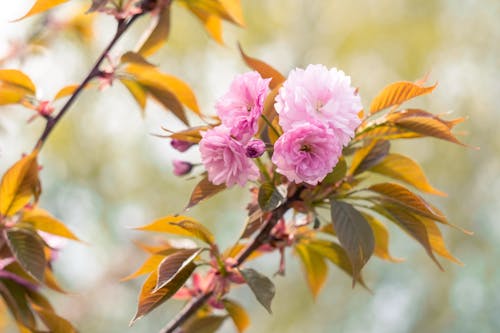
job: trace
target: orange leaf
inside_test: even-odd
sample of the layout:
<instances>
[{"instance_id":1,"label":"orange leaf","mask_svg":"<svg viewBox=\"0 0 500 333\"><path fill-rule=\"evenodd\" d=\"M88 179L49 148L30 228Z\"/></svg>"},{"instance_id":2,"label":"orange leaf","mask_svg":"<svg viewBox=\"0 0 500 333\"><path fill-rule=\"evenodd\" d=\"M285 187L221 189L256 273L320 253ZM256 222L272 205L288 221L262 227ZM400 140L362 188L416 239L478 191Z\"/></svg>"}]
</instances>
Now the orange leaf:
<instances>
[{"instance_id":1,"label":"orange leaf","mask_svg":"<svg viewBox=\"0 0 500 333\"><path fill-rule=\"evenodd\" d=\"M243 333L247 329L250 324L250 318L245 309L238 303L228 299L223 299L222 301L226 310L233 321L239 333Z\"/></svg>"},{"instance_id":2,"label":"orange leaf","mask_svg":"<svg viewBox=\"0 0 500 333\"><path fill-rule=\"evenodd\" d=\"M165 255L162 255L156 254L151 256L143 263L144 264L133 273L121 279L121 281L127 281L135 278L145 274L148 274L155 270L161 262L165 257ZM172 251L176 252L176 249L172 249Z\"/></svg>"},{"instance_id":3,"label":"orange leaf","mask_svg":"<svg viewBox=\"0 0 500 333\"><path fill-rule=\"evenodd\" d=\"M226 189L225 184L219 185L215 185L210 182L207 177L204 177L196 186L192 193L191 197L187 206L186 209L188 209L196 205L200 202L209 198L222 191Z\"/></svg>"},{"instance_id":4,"label":"orange leaf","mask_svg":"<svg viewBox=\"0 0 500 333\"><path fill-rule=\"evenodd\" d=\"M314 298L316 298L324 284L326 280L328 271L328 267L325 262L324 257L316 252L311 250L303 243L299 243L295 246L295 250L301 259L303 270L305 274L308 285L312 293Z\"/></svg>"},{"instance_id":5,"label":"orange leaf","mask_svg":"<svg viewBox=\"0 0 500 333\"><path fill-rule=\"evenodd\" d=\"M285 77L278 71L266 63L260 60L251 57L246 54L243 50L240 44L238 44L239 49L242 57L246 64L251 68L255 70L260 73L263 78L271 78L270 86L271 90L275 88L285 81Z\"/></svg>"},{"instance_id":6,"label":"orange leaf","mask_svg":"<svg viewBox=\"0 0 500 333\"><path fill-rule=\"evenodd\" d=\"M60 221L51 216L49 213L42 209L38 208L31 209L27 209L23 211L22 220L23 223L28 223L36 229L42 231L58 236L78 241L80 241L78 237L72 232Z\"/></svg>"},{"instance_id":7,"label":"orange leaf","mask_svg":"<svg viewBox=\"0 0 500 333\"><path fill-rule=\"evenodd\" d=\"M35 95L36 91L36 88L34 84L28 76L19 70L3 69L0 72L0 81L4 82L5 84L23 89L30 94Z\"/></svg>"},{"instance_id":8,"label":"orange leaf","mask_svg":"<svg viewBox=\"0 0 500 333\"><path fill-rule=\"evenodd\" d=\"M30 10L22 17L14 21L18 21L37 14L41 13L61 4L70 1L68 0L36 0L36 1Z\"/></svg>"},{"instance_id":9,"label":"orange leaf","mask_svg":"<svg viewBox=\"0 0 500 333\"><path fill-rule=\"evenodd\" d=\"M362 213L372 229L375 239L375 243L374 254L380 258L386 260L393 262L401 262L405 260L403 259L394 257L390 255L389 250L389 233L385 225L377 219L370 215Z\"/></svg>"},{"instance_id":10,"label":"orange leaf","mask_svg":"<svg viewBox=\"0 0 500 333\"><path fill-rule=\"evenodd\" d=\"M384 88L373 100L370 109L371 114L373 114L391 106L399 105L408 100L418 96L426 94L432 92L435 88L437 84L428 87L424 87L411 82L404 81L400 82L393 83Z\"/></svg>"},{"instance_id":11,"label":"orange leaf","mask_svg":"<svg viewBox=\"0 0 500 333\"><path fill-rule=\"evenodd\" d=\"M423 217L419 217L420 221L422 221L426 227L429 239L429 242L431 246L433 251L437 254L447 259L460 265L463 265L463 263L452 255L447 249L439 229L435 222L429 219Z\"/></svg>"},{"instance_id":12,"label":"orange leaf","mask_svg":"<svg viewBox=\"0 0 500 333\"><path fill-rule=\"evenodd\" d=\"M140 43L140 47L138 53L144 56L150 56L160 49L167 40L170 30L170 5L167 5L156 18L152 25L152 31L150 28L146 33L144 41Z\"/></svg>"},{"instance_id":13,"label":"orange leaf","mask_svg":"<svg viewBox=\"0 0 500 333\"><path fill-rule=\"evenodd\" d=\"M0 214L6 216L10 216L15 214L27 204L28 204L34 195L36 201L41 191L41 186L38 177L37 150L32 153L24 157L10 168L4 175L0 184Z\"/></svg>"}]
</instances>

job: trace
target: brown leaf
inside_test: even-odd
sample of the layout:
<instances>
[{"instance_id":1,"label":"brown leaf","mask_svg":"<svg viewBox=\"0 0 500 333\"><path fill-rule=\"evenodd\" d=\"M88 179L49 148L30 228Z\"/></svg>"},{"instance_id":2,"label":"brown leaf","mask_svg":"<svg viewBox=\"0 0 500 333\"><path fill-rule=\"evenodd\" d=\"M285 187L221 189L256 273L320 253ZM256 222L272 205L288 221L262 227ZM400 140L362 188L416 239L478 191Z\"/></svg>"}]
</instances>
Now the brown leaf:
<instances>
[{"instance_id":1,"label":"brown leaf","mask_svg":"<svg viewBox=\"0 0 500 333\"><path fill-rule=\"evenodd\" d=\"M251 68L255 70L260 73L263 78L270 78L272 79L269 85L272 90L277 87L285 81L286 79L281 73L269 65L262 61L255 58L250 57L243 51L242 46L238 44L239 49L242 57L246 64ZM272 119L269 120L272 121Z\"/></svg>"},{"instance_id":2,"label":"brown leaf","mask_svg":"<svg viewBox=\"0 0 500 333\"><path fill-rule=\"evenodd\" d=\"M387 86L373 99L370 109L371 114L373 114L391 106L399 105L406 101L415 97L429 93L433 91L437 84L432 86L424 87L411 82L402 81L404 82L396 82L391 84Z\"/></svg>"},{"instance_id":3,"label":"brown leaf","mask_svg":"<svg viewBox=\"0 0 500 333\"><path fill-rule=\"evenodd\" d=\"M61 317L52 311L47 310L33 304L32 306L37 313L40 318L50 331L52 333L76 333L77 331L69 321Z\"/></svg>"},{"instance_id":4,"label":"brown leaf","mask_svg":"<svg viewBox=\"0 0 500 333\"><path fill-rule=\"evenodd\" d=\"M151 25L152 29L151 28L146 31L145 37L143 41L141 41L138 53L144 56L149 56L153 54L159 50L164 44L167 40L169 35L170 29L170 4L168 4L162 10Z\"/></svg>"},{"instance_id":5,"label":"brown leaf","mask_svg":"<svg viewBox=\"0 0 500 333\"><path fill-rule=\"evenodd\" d=\"M208 177L204 177L196 186L191 195L191 197L187 206L186 209L188 209L196 205L202 201L207 199L222 191L226 189L226 186L223 184L219 185L215 185L211 183L208 179Z\"/></svg>"},{"instance_id":6,"label":"brown leaf","mask_svg":"<svg viewBox=\"0 0 500 333\"><path fill-rule=\"evenodd\" d=\"M385 140L371 140L364 146L356 151L351 162L351 166L349 170L349 174L352 175L358 174L366 170L372 166L376 164L381 160L388 154L390 147L390 143Z\"/></svg>"},{"instance_id":7,"label":"brown leaf","mask_svg":"<svg viewBox=\"0 0 500 333\"><path fill-rule=\"evenodd\" d=\"M182 333L213 333L217 331L223 323L228 316L206 315L204 316L196 317L192 318L185 323L182 327Z\"/></svg>"},{"instance_id":8,"label":"brown leaf","mask_svg":"<svg viewBox=\"0 0 500 333\"><path fill-rule=\"evenodd\" d=\"M196 257L197 257L203 249L181 249L163 259L158 267L158 273L156 286L153 293L170 283L181 270L188 265L191 265Z\"/></svg>"}]
</instances>

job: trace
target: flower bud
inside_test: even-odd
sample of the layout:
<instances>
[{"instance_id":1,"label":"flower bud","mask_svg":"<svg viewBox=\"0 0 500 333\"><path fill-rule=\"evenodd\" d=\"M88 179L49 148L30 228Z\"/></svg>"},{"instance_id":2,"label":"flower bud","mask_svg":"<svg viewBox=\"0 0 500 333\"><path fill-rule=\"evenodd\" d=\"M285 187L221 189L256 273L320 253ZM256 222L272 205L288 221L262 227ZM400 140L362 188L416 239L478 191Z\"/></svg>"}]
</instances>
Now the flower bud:
<instances>
[{"instance_id":1,"label":"flower bud","mask_svg":"<svg viewBox=\"0 0 500 333\"><path fill-rule=\"evenodd\" d=\"M182 140L176 139L172 139L171 142L171 146L175 149L180 152L184 152L188 150L194 143Z\"/></svg>"},{"instance_id":2,"label":"flower bud","mask_svg":"<svg viewBox=\"0 0 500 333\"><path fill-rule=\"evenodd\" d=\"M265 152L266 146L264 142L260 140L252 140L247 144L246 149L246 156L250 158L255 158L259 157Z\"/></svg>"},{"instance_id":3,"label":"flower bud","mask_svg":"<svg viewBox=\"0 0 500 333\"><path fill-rule=\"evenodd\" d=\"M186 175L190 173L194 165L186 161L176 160L174 160L173 163L174 170L173 171L176 176L182 176Z\"/></svg>"}]
</instances>

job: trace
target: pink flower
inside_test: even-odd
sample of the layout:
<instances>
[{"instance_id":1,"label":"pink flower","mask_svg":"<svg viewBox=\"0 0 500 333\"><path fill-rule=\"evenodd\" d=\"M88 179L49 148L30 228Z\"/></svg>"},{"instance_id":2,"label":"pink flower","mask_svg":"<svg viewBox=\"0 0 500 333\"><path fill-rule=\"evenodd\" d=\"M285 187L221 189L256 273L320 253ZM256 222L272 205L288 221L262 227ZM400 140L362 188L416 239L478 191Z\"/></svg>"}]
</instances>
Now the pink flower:
<instances>
[{"instance_id":1,"label":"pink flower","mask_svg":"<svg viewBox=\"0 0 500 333\"><path fill-rule=\"evenodd\" d=\"M354 131L360 123L358 112L362 110L361 100L351 85L350 77L345 75L343 71L333 68L329 70L323 65L309 65L305 70L298 68L292 71L280 90L276 100L275 107L279 117L279 123L285 132L298 124L306 122L319 121L327 124L339 138L343 145L347 144L354 135Z\"/></svg>"},{"instance_id":2,"label":"pink flower","mask_svg":"<svg viewBox=\"0 0 500 333\"><path fill-rule=\"evenodd\" d=\"M172 139L170 143L173 148L180 152L184 152L188 150L194 143L182 140L176 139Z\"/></svg>"},{"instance_id":3,"label":"pink flower","mask_svg":"<svg viewBox=\"0 0 500 333\"><path fill-rule=\"evenodd\" d=\"M252 71L236 76L232 82L229 91L219 99L216 105L216 109L223 125L231 129L231 135L245 143L258 131L258 120L262 112L265 99L269 91L269 83L270 79L263 79L258 72Z\"/></svg>"},{"instance_id":4,"label":"pink flower","mask_svg":"<svg viewBox=\"0 0 500 333\"><path fill-rule=\"evenodd\" d=\"M240 186L244 186L248 180L256 180L260 174L256 166L246 155L246 151L242 143L231 137L230 130L222 124L204 133L202 139L199 144L202 162L208 173L208 178L213 184L218 185L225 183L228 188L238 183Z\"/></svg>"},{"instance_id":5,"label":"pink flower","mask_svg":"<svg viewBox=\"0 0 500 333\"><path fill-rule=\"evenodd\" d=\"M246 156L250 158L256 158L262 156L266 149L266 146L264 142L260 140L256 139L254 139L249 142L246 147Z\"/></svg>"},{"instance_id":6,"label":"pink flower","mask_svg":"<svg viewBox=\"0 0 500 333\"><path fill-rule=\"evenodd\" d=\"M322 180L330 172L336 164L342 152L342 144L332 130L320 123L315 124L311 123L302 123L285 132L275 143L272 161L277 167L277 172L285 176L291 181L298 183L305 182L311 185L315 185Z\"/></svg>"}]
</instances>

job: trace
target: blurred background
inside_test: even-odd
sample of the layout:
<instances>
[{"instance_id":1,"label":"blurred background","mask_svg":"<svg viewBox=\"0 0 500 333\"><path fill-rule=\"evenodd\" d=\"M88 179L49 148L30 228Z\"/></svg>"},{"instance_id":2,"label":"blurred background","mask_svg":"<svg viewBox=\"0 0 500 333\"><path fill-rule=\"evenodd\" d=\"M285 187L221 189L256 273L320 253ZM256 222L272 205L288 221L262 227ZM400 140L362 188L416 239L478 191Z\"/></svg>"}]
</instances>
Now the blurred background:
<instances>
[{"instance_id":1,"label":"blurred background","mask_svg":"<svg viewBox=\"0 0 500 333\"><path fill-rule=\"evenodd\" d=\"M235 45L239 41L250 55L264 60L286 74L293 68L317 62L344 70L359 88L365 107L383 86L397 80L415 80L430 72L430 82L438 81L439 85L433 94L418 99L411 103L435 113L453 112L449 117L468 117L457 129L462 141L482 149L475 150L430 139L400 142L393 148L411 156L423 165L432 184L450 195L446 198L431 198L455 224L476 232L472 237L452 229L442 230L450 250L466 265L462 266L442 261L446 271L441 273L419 246L405 234L391 226L391 253L407 259L404 263L393 264L373 258L363 272L373 295L359 287L351 290L351 279L333 266L325 288L314 303L298 263L289 253L286 277L276 277L277 294L271 316L257 303L248 289L243 287L234 291L235 296L251 312L252 324L248 332L395 332L500 332L500 269L498 265L500 232L500 142L498 97L500 93L500 2L496 0L373 1L242 0L247 27L243 29L226 24L224 28L225 47L210 40L197 20L175 3L170 41L153 59L165 72L181 77L193 87L203 111L212 112L215 101L228 87L233 76L246 70ZM57 275L71 294L63 296L49 293L60 313L74 322L82 332L155 332L177 313L183 303L170 301L128 329L128 324L135 311L137 296L143 279L126 282L118 281L136 269L147 256L133 241L154 242L159 236L130 230L155 218L181 212L196 181L177 178L172 173L171 161L176 158L200 162L195 149L182 155L171 148L168 140L152 135L162 133L161 126L180 130L183 125L151 101L144 116L126 90L117 83L102 93L93 88L86 91L50 137L41 157L44 194L40 204L69 225L87 244L68 242L55 265ZM79 35L65 31L54 36L47 48L38 48L36 54L3 63L2 68L20 68L32 77L38 88L38 97L49 99L63 86L80 82L112 35L114 27L113 19L102 15L91 20L93 37L87 41L89 30ZM212 229L223 246L228 246L237 236L244 224L247 189L234 188L191 210L190 214ZM43 127L41 119L27 124L32 112L20 107L1 107L0 112L0 173L4 171L33 146ZM9 24L28 10L33 0L3 1L0 7L0 58L9 52L12 42L24 40L43 23L41 16ZM116 56L134 47L142 29L148 25L144 17L111 53ZM80 4L89 6L89 1L72 1L54 14L62 20L71 16ZM277 270L278 256L260 263L261 270L270 275ZM228 321L221 331L234 332L233 325ZM3 332L16 332L4 323Z\"/></svg>"}]
</instances>

